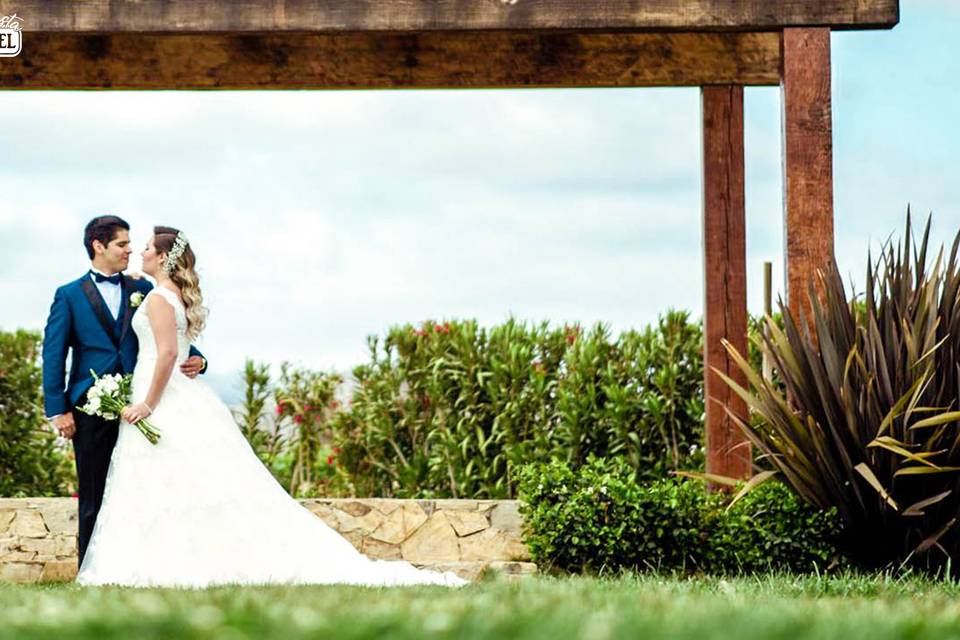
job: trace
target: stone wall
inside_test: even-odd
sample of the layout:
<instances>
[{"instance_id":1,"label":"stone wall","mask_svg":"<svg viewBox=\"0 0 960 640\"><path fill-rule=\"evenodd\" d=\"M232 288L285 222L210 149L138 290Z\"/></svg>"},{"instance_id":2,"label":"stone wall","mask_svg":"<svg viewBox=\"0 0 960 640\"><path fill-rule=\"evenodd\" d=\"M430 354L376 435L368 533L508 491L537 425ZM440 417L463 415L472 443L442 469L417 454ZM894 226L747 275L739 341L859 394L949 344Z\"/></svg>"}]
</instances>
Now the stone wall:
<instances>
[{"instance_id":1,"label":"stone wall","mask_svg":"<svg viewBox=\"0 0 960 640\"><path fill-rule=\"evenodd\" d=\"M468 579L475 579L490 569L511 577L535 573L537 567L529 561L529 551L520 538L521 523L517 501L467 500L317 499L305 499L300 502L369 557L381 559L402 559L422 567L453 571ZM31 498L27 499L0 499L0 580L22 583L73 580L77 569L77 500L70 498Z\"/></svg>"},{"instance_id":2,"label":"stone wall","mask_svg":"<svg viewBox=\"0 0 960 640\"><path fill-rule=\"evenodd\" d=\"M77 511L76 500L69 498L39 498L35 499L0 499L0 579L15 582L60 581L73 579L77 569Z\"/></svg>"}]
</instances>

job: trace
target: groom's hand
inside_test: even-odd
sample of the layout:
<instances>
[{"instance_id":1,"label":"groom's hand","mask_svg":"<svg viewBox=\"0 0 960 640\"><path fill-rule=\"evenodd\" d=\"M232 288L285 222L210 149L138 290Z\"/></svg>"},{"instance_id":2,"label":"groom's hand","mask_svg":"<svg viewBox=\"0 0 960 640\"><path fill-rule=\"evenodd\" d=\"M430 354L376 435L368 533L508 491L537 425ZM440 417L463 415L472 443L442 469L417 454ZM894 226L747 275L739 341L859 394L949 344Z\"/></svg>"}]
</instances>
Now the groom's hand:
<instances>
[{"instance_id":1,"label":"groom's hand","mask_svg":"<svg viewBox=\"0 0 960 640\"><path fill-rule=\"evenodd\" d=\"M180 369L183 374L190 378L195 378L203 368L204 364L203 358L199 356L190 356L184 363L180 365Z\"/></svg>"},{"instance_id":2,"label":"groom's hand","mask_svg":"<svg viewBox=\"0 0 960 640\"><path fill-rule=\"evenodd\" d=\"M74 418L71 412L58 415L53 417L52 421L62 437L69 439L71 439L75 433L76 429Z\"/></svg>"}]
</instances>

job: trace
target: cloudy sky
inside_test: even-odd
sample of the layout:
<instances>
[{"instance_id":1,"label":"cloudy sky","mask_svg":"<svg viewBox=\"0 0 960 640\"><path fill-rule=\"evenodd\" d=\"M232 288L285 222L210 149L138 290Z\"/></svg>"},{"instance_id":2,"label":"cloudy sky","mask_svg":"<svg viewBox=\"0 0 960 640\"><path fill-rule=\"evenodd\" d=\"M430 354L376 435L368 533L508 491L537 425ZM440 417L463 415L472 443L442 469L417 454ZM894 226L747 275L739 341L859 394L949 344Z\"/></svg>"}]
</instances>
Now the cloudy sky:
<instances>
[{"instance_id":1,"label":"cloudy sky","mask_svg":"<svg viewBox=\"0 0 960 640\"><path fill-rule=\"evenodd\" d=\"M79 276L89 266L82 245L82 228L92 216L112 212L129 220L138 252L156 223L180 227L188 234L199 257L203 291L212 316L200 346L212 363L210 379L228 399L236 398L235 379L245 357L278 364L285 360L316 368L346 370L366 359L365 337L399 323L468 318L489 326L513 316L533 322L606 322L613 333L649 323L671 306L702 314L700 107L698 89L550 90L265 92L3 92L0 97L4 150L0 163L0 329L43 327L55 287ZM902 0L902 23L892 30L832 34L836 205L836 252L842 271L860 287L867 249L901 230L908 202L917 214L934 213L933 238L937 245L950 241L960 226L960 128L955 117L960 100L960 4L951 0ZM775 290L782 291L782 191L779 89L751 87L746 93L748 299L751 312L762 310L762 262L773 261Z\"/></svg>"}]
</instances>

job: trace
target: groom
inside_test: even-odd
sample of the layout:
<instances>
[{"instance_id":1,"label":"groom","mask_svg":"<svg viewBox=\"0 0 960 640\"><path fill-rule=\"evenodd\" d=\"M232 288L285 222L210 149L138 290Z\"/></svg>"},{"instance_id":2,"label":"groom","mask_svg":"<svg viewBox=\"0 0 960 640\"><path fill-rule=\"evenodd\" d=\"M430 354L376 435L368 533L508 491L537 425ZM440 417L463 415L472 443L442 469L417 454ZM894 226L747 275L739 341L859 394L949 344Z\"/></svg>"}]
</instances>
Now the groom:
<instances>
[{"instance_id":1,"label":"groom","mask_svg":"<svg viewBox=\"0 0 960 640\"><path fill-rule=\"evenodd\" d=\"M78 524L78 563L82 563L101 504L111 455L118 436L119 420L107 420L80 412L76 407L86 403L86 395L93 382L90 369L99 375L132 373L137 360L138 342L131 325L131 319L136 310L136 302L131 303L131 294L138 291L144 296L153 286L145 280L132 278L120 273L127 268L131 252L128 223L116 216L101 216L91 220L85 228L84 245L91 260L91 269L78 279L57 289L45 328L42 354L45 413L63 437L72 438L79 485ZM206 371L206 361L192 345L189 359L181 365L181 371L190 378ZM69 376L65 381L66 357L72 351Z\"/></svg>"}]
</instances>

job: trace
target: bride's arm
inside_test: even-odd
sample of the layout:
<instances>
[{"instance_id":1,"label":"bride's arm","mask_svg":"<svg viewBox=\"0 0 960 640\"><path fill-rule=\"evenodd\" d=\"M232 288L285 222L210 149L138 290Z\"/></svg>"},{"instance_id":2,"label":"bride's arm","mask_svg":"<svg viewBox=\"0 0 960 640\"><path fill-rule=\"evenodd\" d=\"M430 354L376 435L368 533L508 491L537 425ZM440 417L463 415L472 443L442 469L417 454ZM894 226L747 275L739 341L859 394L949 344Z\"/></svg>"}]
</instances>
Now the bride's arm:
<instances>
[{"instance_id":1,"label":"bride's arm","mask_svg":"<svg viewBox=\"0 0 960 640\"><path fill-rule=\"evenodd\" d=\"M157 358L151 384L144 402L139 403L125 408L122 413L123 418L132 424L150 415L157 404L170 378L175 365L178 352L176 319L174 310L171 304L160 296L154 295L147 300L148 316L156 343Z\"/></svg>"}]
</instances>

